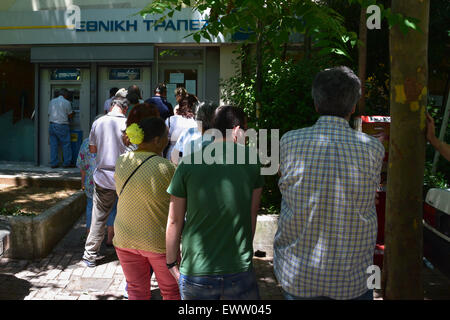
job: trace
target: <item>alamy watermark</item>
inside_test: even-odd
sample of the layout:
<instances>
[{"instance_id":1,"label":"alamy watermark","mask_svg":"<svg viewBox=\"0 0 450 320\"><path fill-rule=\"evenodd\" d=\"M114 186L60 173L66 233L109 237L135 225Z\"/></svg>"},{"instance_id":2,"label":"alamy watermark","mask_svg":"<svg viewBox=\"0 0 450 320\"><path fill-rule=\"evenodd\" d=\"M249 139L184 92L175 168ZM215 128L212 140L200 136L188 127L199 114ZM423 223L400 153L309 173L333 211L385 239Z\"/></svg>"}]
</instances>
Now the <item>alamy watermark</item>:
<instances>
[{"instance_id":1,"label":"alamy watermark","mask_svg":"<svg viewBox=\"0 0 450 320\"><path fill-rule=\"evenodd\" d=\"M370 289L381 289L381 270L379 266L375 265L371 265L366 269L366 273L370 275L369 276L367 280L367 288Z\"/></svg>"},{"instance_id":2,"label":"alamy watermark","mask_svg":"<svg viewBox=\"0 0 450 320\"><path fill-rule=\"evenodd\" d=\"M225 149L223 144L215 143L208 144L200 150L195 148L189 151L190 145L186 146L185 154L192 153L194 154L183 158L184 164L256 164L261 163L261 175L273 175L278 172L279 164L279 148L280 144L279 133L279 129L261 129L257 131L251 128L247 130L237 129L227 129L225 138L220 131L216 129L209 129L204 132L203 137L207 137L208 140L219 141L227 140L238 144L237 148L232 144L225 144ZM270 133L270 154L269 151L269 131ZM201 123L199 122L199 126L201 132ZM247 150L243 145L249 146Z\"/></svg>"},{"instance_id":3,"label":"alamy watermark","mask_svg":"<svg viewBox=\"0 0 450 320\"><path fill-rule=\"evenodd\" d=\"M368 16L366 22L366 24L367 28L371 30L376 29L381 29L381 8L377 5L371 5L366 8L366 13Z\"/></svg>"},{"instance_id":4,"label":"alamy watermark","mask_svg":"<svg viewBox=\"0 0 450 320\"><path fill-rule=\"evenodd\" d=\"M75 5L71 5L66 8L64 18L65 24L68 29L73 30L79 29L81 25L81 10L79 6Z\"/></svg>"}]
</instances>

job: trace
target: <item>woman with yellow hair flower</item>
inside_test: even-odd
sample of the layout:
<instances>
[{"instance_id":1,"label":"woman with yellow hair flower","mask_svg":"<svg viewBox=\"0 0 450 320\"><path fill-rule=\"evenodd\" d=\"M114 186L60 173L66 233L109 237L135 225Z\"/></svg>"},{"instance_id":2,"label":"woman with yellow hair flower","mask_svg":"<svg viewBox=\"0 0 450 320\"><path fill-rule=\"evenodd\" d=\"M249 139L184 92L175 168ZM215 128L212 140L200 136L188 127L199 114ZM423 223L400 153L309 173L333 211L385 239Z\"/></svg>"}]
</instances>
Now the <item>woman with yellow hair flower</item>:
<instances>
[{"instance_id":1,"label":"woman with yellow hair flower","mask_svg":"<svg viewBox=\"0 0 450 320\"><path fill-rule=\"evenodd\" d=\"M159 112L157 108L154 104L150 103L143 103L135 105L127 117L126 126L127 128L133 124L138 124L142 120L146 118L153 117L158 117L160 116ZM128 149L128 151L133 151L137 149L137 145L132 143L129 138L126 132L123 132L122 140L125 145Z\"/></svg>"},{"instance_id":2,"label":"woman with yellow hair flower","mask_svg":"<svg viewBox=\"0 0 450 320\"><path fill-rule=\"evenodd\" d=\"M116 164L115 178L116 184L116 191L119 196L116 219L114 224L115 232L113 242L128 285L128 295L130 300L149 300L151 296L150 286L151 270L155 273L163 299L179 300L180 296L177 282L171 275L166 265L165 231L167 223L170 197L166 191L169 185L176 167L168 160L162 157L162 153L168 142L168 130L162 118L145 118L137 124L132 124L126 129L126 134L132 143L137 145L137 150L128 152L120 156Z\"/></svg>"}]
</instances>

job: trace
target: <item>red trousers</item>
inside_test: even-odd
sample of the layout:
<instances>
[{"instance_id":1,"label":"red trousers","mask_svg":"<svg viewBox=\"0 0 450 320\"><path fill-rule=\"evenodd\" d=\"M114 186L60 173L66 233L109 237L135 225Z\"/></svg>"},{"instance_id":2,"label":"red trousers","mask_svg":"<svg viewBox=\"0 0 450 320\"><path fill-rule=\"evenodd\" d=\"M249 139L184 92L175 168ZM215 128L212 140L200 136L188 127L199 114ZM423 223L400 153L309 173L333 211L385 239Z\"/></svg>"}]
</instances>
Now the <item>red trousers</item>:
<instances>
[{"instance_id":1,"label":"red trousers","mask_svg":"<svg viewBox=\"0 0 450 320\"><path fill-rule=\"evenodd\" d=\"M164 300L180 300L180 296L178 284L167 268L166 263L166 255L141 250L121 248L116 247L116 252L122 267L128 286L128 300L150 300L151 296L150 281L151 280L150 267L153 269L160 289L161 295Z\"/></svg>"}]
</instances>

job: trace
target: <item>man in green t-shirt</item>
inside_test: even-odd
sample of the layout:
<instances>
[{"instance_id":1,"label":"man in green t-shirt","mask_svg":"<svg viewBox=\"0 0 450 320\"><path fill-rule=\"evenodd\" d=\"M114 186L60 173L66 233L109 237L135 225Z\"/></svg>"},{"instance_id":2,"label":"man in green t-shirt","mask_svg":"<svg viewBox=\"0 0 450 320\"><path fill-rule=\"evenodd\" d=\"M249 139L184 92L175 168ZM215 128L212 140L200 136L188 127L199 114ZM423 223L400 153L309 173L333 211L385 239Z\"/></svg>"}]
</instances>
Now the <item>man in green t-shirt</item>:
<instances>
[{"instance_id":1,"label":"man in green t-shirt","mask_svg":"<svg viewBox=\"0 0 450 320\"><path fill-rule=\"evenodd\" d=\"M256 150L235 142L242 141L246 127L246 117L241 109L231 106L223 106L216 110L214 125L216 130L214 142L183 158L175 173L168 190L171 198L166 236L166 257L169 270L179 283L182 300L199 299L259 299L259 293L252 267L253 246L252 246L263 183L263 178L260 172L260 164L251 160L256 158ZM181 234L182 232L182 259L179 269L177 263Z\"/></svg>"}]
</instances>

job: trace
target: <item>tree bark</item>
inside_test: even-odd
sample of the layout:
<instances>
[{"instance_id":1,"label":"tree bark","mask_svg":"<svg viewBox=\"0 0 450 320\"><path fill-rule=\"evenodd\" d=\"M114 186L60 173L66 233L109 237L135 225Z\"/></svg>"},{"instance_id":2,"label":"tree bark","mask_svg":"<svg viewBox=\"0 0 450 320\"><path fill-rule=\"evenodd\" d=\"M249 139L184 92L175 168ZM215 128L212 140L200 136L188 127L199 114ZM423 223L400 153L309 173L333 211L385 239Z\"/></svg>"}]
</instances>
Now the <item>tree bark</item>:
<instances>
[{"instance_id":1,"label":"tree bark","mask_svg":"<svg viewBox=\"0 0 450 320\"><path fill-rule=\"evenodd\" d=\"M359 36L360 44L358 48L358 61L359 69L358 67L359 76L361 83L361 89L362 93L358 105L357 116L364 115L365 109L365 85L366 75L367 53L367 28L366 24L367 16L366 12L367 8L361 5L360 25L359 32Z\"/></svg>"},{"instance_id":2,"label":"tree bark","mask_svg":"<svg viewBox=\"0 0 450 320\"><path fill-rule=\"evenodd\" d=\"M406 36L402 33L398 26L393 27L390 32L391 72L391 118L386 213L385 236L385 251L383 277L383 294L385 299L423 299L423 278L422 273L423 245L422 222L423 194L422 196L424 167L428 68L428 40L429 0L392 0L392 12L420 19L419 25L422 31L417 31L410 29Z\"/></svg>"},{"instance_id":3,"label":"tree bark","mask_svg":"<svg viewBox=\"0 0 450 320\"><path fill-rule=\"evenodd\" d=\"M262 88L263 87L262 80L262 74L263 56L262 58L263 52L262 53L263 47L262 48L263 43L262 32L263 26L261 20L259 20L257 29L258 31L258 35L256 45L256 73L255 86L256 114L256 118L257 122L259 121L261 104Z\"/></svg>"}]
</instances>

